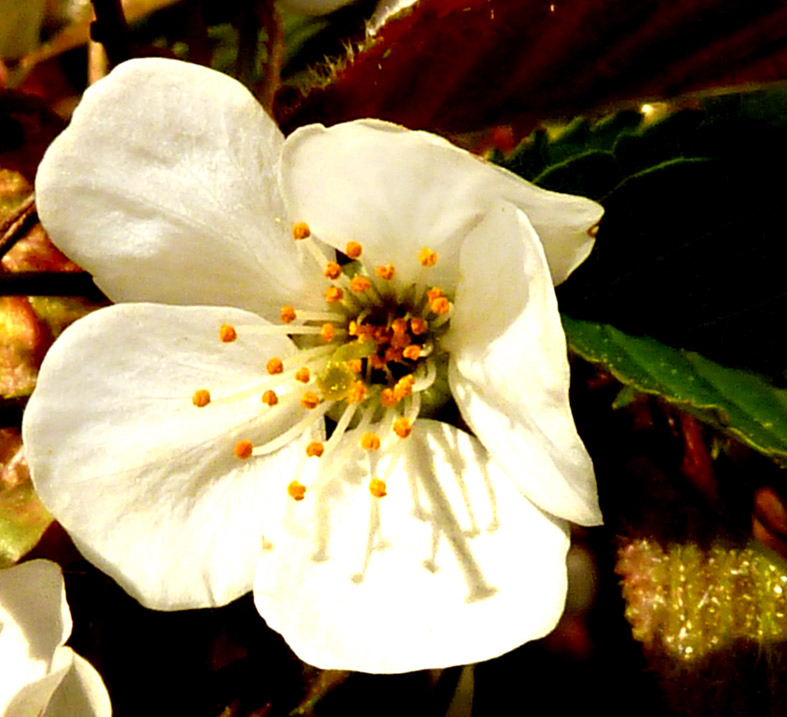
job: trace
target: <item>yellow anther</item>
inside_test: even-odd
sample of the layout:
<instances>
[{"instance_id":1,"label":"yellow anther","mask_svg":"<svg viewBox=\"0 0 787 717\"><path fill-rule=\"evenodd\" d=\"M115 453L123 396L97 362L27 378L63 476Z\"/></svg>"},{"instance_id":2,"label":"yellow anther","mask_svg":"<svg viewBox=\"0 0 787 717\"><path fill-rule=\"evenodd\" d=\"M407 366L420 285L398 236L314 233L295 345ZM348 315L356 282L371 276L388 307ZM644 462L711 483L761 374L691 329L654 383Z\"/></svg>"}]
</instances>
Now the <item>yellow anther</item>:
<instances>
[{"instance_id":1,"label":"yellow anther","mask_svg":"<svg viewBox=\"0 0 787 717\"><path fill-rule=\"evenodd\" d=\"M350 259L357 259L361 256L362 252L362 246L359 242L351 241L346 244L345 253Z\"/></svg>"},{"instance_id":2,"label":"yellow anther","mask_svg":"<svg viewBox=\"0 0 787 717\"><path fill-rule=\"evenodd\" d=\"M412 374L401 378L395 385L393 389L393 394L397 401L400 401L412 394L412 391L415 380Z\"/></svg>"},{"instance_id":3,"label":"yellow anther","mask_svg":"<svg viewBox=\"0 0 787 717\"><path fill-rule=\"evenodd\" d=\"M427 298L431 302L438 298L444 296L443 290L439 287L434 287L426 291Z\"/></svg>"},{"instance_id":4,"label":"yellow anther","mask_svg":"<svg viewBox=\"0 0 787 717\"><path fill-rule=\"evenodd\" d=\"M394 422L393 427L393 431L398 437L403 439L408 437L412 431L412 423L407 417L401 417Z\"/></svg>"},{"instance_id":5,"label":"yellow anther","mask_svg":"<svg viewBox=\"0 0 787 717\"><path fill-rule=\"evenodd\" d=\"M309 457L321 457L324 452L324 444L320 442L315 441L308 444L306 448L306 455Z\"/></svg>"},{"instance_id":6,"label":"yellow anther","mask_svg":"<svg viewBox=\"0 0 787 717\"><path fill-rule=\"evenodd\" d=\"M412 344L403 349L403 357L407 359L415 361L420 357L421 347L417 344Z\"/></svg>"},{"instance_id":7,"label":"yellow anther","mask_svg":"<svg viewBox=\"0 0 787 717\"><path fill-rule=\"evenodd\" d=\"M247 440L241 440L235 445L234 449L234 453L237 458L244 460L250 458L252 454L253 450L253 445L251 441Z\"/></svg>"},{"instance_id":8,"label":"yellow anther","mask_svg":"<svg viewBox=\"0 0 787 717\"><path fill-rule=\"evenodd\" d=\"M334 262L329 262L326 267L323 273L325 277L334 280L340 276L342 271L341 267L338 263Z\"/></svg>"},{"instance_id":9,"label":"yellow anther","mask_svg":"<svg viewBox=\"0 0 787 717\"><path fill-rule=\"evenodd\" d=\"M395 273L395 266L388 264L390 265L385 265L377 266L375 270L376 275L381 278L385 280L390 280L394 277Z\"/></svg>"},{"instance_id":10,"label":"yellow anther","mask_svg":"<svg viewBox=\"0 0 787 717\"><path fill-rule=\"evenodd\" d=\"M290 483L287 488L287 492L290 497L296 501L301 501L304 499L306 491L306 487L296 480Z\"/></svg>"},{"instance_id":11,"label":"yellow anther","mask_svg":"<svg viewBox=\"0 0 787 717\"><path fill-rule=\"evenodd\" d=\"M367 277L360 275L356 275L351 279L350 284L350 290L354 293L361 294L367 291L371 286L371 282Z\"/></svg>"},{"instance_id":12,"label":"yellow anther","mask_svg":"<svg viewBox=\"0 0 787 717\"><path fill-rule=\"evenodd\" d=\"M344 295L343 291L340 287L330 286L325 291L325 299L327 303L334 303L342 300Z\"/></svg>"},{"instance_id":13,"label":"yellow anther","mask_svg":"<svg viewBox=\"0 0 787 717\"><path fill-rule=\"evenodd\" d=\"M361 359L351 359L346 362L348 368L355 373L361 373L363 366Z\"/></svg>"},{"instance_id":14,"label":"yellow anther","mask_svg":"<svg viewBox=\"0 0 787 717\"><path fill-rule=\"evenodd\" d=\"M267 362L266 367L268 374L272 375L281 374L283 371L283 364L282 360L276 357L273 357Z\"/></svg>"},{"instance_id":15,"label":"yellow anther","mask_svg":"<svg viewBox=\"0 0 787 717\"><path fill-rule=\"evenodd\" d=\"M324 323L321 327L320 335L323 340L327 342L333 341L335 334L335 328L333 324L329 323Z\"/></svg>"},{"instance_id":16,"label":"yellow anther","mask_svg":"<svg viewBox=\"0 0 787 717\"><path fill-rule=\"evenodd\" d=\"M375 433L367 432L362 435L360 443L362 449L367 450L379 450L381 443L379 436Z\"/></svg>"},{"instance_id":17,"label":"yellow anther","mask_svg":"<svg viewBox=\"0 0 787 717\"><path fill-rule=\"evenodd\" d=\"M351 336L358 336L358 324L356 320L351 320L348 325L348 334Z\"/></svg>"},{"instance_id":18,"label":"yellow anther","mask_svg":"<svg viewBox=\"0 0 787 717\"><path fill-rule=\"evenodd\" d=\"M359 381L354 382L348 393L346 400L349 403L362 403L366 398L368 394L368 390L364 382L359 380Z\"/></svg>"},{"instance_id":19,"label":"yellow anther","mask_svg":"<svg viewBox=\"0 0 787 717\"><path fill-rule=\"evenodd\" d=\"M269 389L264 392L261 399L263 403L271 407L277 405L279 400L277 395L274 391Z\"/></svg>"},{"instance_id":20,"label":"yellow anther","mask_svg":"<svg viewBox=\"0 0 787 717\"><path fill-rule=\"evenodd\" d=\"M314 409L319 405L320 401L319 397L314 392L308 391L303 394L300 402L303 407L309 409Z\"/></svg>"},{"instance_id":21,"label":"yellow anther","mask_svg":"<svg viewBox=\"0 0 787 717\"><path fill-rule=\"evenodd\" d=\"M430 304L430 308L432 312L438 315L442 315L446 314L450 311L451 305L449 300L446 297L442 296L434 299Z\"/></svg>"},{"instance_id":22,"label":"yellow anther","mask_svg":"<svg viewBox=\"0 0 787 717\"><path fill-rule=\"evenodd\" d=\"M379 498L385 497L387 494L387 487L385 482L377 478L373 478L369 484L369 490L372 496Z\"/></svg>"},{"instance_id":23,"label":"yellow anther","mask_svg":"<svg viewBox=\"0 0 787 717\"><path fill-rule=\"evenodd\" d=\"M295 379L302 383L308 383L310 379L310 372L308 368L304 366L297 370L295 374Z\"/></svg>"},{"instance_id":24,"label":"yellow anther","mask_svg":"<svg viewBox=\"0 0 787 717\"><path fill-rule=\"evenodd\" d=\"M400 348L388 347L385 351L384 355L384 359L385 363L392 362L400 362L403 356L403 352Z\"/></svg>"},{"instance_id":25,"label":"yellow anther","mask_svg":"<svg viewBox=\"0 0 787 717\"><path fill-rule=\"evenodd\" d=\"M435 265L437 261L437 253L426 247L419 252L418 257L419 262L422 266L427 267L431 267Z\"/></svg>"},{"instance_id":26,"label":"yellow anther","mask_svg":"<svg viewBox=\"0 0 787 717\"><path fill-rule=\"evenodd\" d=\"M419 317L413 317L410 321L410 328L412 333L417 336L426 333L428 327L427 323L423 318Z\"/></svg>"},{"instance_id":27,"label":"yellow anther","mask_svg":"<svg viewBox=\"0 0 787 717\"><path fill-rule=\"evenodd\" d=\"M381 405L386 408L389 408L397 404L399 401L395 394L394 389L390 388L386 388L381 391L380 400Z\"/></svg>"},{"instance_id":28,"label":"yellow anther","mask_svg":"<svg viewBox=\"0 0 787 717\"><path fill-rule=\"evenodd\" d=\"M281 308L280 317L281 321L286 324L291 322L295 320L297 316L294 307L286 305Z\"/></svg>"},{"instance_id":29,"label":"yellow anther","mask_svg":"<svg viewBox=\"0 0 787 717\"><path fill-rule=\"evenodd\" d=\"M227 324L225 324L220 327L219 334L221 341L227 343L235 341L237 338L237 333L234 327Z\"/></svg>"},{"instance_id":30,"label":"yellow anther","mask_svg":"<svg viewBox=\"0 0 787 717\"><path fill-rule=\"evenodd\" d=\"M303 222L298 222L293 225L292 230L292 235L295 240L302 240L308 238L311 234L310 228L307 223Z\"/></svg>"},{"instance_id":31,"label":"yellow anther","mask_svg":"<svg viewBox=\"0 0 787 717\"><path fill-rule=\"evenodd\" d=\"M209 391L204 389L201 389L194 392L192 399L193 405L197 407L204 407L208 405L211 401L211 397Z\"/></svg>"},{"instance_id":32,"label":"yellow anther","mask_svg":"<svg viewBox=\"0 0 787 717\"><path fill-rule=\"evenodd\" d=\"M391 324L391 328L394 334L403 334L407 332L408 324L406 319L402 318L395 318Z\"/></svg>"}]
</instances>

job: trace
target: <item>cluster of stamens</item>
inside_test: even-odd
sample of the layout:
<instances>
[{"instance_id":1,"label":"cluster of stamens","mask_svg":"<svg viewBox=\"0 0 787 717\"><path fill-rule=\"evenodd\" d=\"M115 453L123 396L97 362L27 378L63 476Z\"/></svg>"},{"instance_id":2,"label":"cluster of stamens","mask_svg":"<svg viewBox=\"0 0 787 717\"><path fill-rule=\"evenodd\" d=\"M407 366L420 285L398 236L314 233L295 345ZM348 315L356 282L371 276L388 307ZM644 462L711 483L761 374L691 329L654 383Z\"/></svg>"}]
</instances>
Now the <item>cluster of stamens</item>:
<instances>
[{"instance_id":1,"label":"cluster of stamens","mask_svg":"<svg viewBox=\"0 0 787 717\"><path fill-rule=\"evenodd\" d=\"M431 387L436 377L440 338L447 328L453 304L440 287L420 288L417 284L403 285L396 280L396 267L390 264L372 267L364 261L362 244L352 241L346 244L343 261L327 261L304 222L293 225L293 236L319 264L322 275L330 282L324 292L326 311L302 310L288 304L280 310L281 325L248 327L223 325L219 329L219 339L227 344L243 338L244 333L285 333L301 348L291 357L270 356L265 359L265 374L259 390L264 414L282 404L300 403L304 416L280 436L258 447L246 438L236 443L233 453L240 461L271 453L299 435L327 415L337 422L327 442L313 441L306 446L306 457L323 460L332 455L338 464L348 445L340 440L351 427L360 436L357 447L368 454L370 467L376 463L371 456L384 449L393 453L383 477L372 477L368 486L371 495L380 499L388 493L386 481L394 466L401 442L409 437L421 406L421 393ZM286 491L295 502L305 499L308 486L294 479ZM436 264L437 253L424 247L417 256L424 271ZM193 394L193 404L202 410L212 402L208 389L201 388Z\"/></svg>"}]
</instances>

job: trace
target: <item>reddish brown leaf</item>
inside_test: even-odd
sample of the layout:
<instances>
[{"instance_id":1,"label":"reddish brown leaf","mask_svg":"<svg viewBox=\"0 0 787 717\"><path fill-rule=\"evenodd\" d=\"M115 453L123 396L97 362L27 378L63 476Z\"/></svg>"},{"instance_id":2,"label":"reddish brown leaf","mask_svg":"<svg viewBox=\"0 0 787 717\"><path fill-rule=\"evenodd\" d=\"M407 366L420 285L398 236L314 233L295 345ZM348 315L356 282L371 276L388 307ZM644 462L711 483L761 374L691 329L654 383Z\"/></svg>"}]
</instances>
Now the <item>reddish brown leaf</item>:
<instances>
[{"instance_id":1,"label":"reddish brown leaf","mask_svg":"<svg viewBox=\"0 0 787 717\"><path fill-rule=\"evenodd\" d=\"M37 370L45 348L41 328L29 301L26 297L16 296L0 296L0 398L14 398L28 395L34 387Z\"/></svg>"},{"instance_id":2,"label":"reddish brown leaf","mask_svg":"<svg viewBox=\"0 0 787 717\"><path fill-rule=\"evenodd\" d=\"M787 77L787 5L781 2L750 3L744 0L567 0L524 2L519 0L422 0L411 14L386 25L379 41L364 51L327 87L316 89L294 107L278 109L286 131L315 120L329 124L361 117L380 117L411 127L451 132L466 132L501 124L516 124L520 134L543 118L576 114L622 101L669 96L743 83L776 81Z\"/></svg>"}]
</instances>

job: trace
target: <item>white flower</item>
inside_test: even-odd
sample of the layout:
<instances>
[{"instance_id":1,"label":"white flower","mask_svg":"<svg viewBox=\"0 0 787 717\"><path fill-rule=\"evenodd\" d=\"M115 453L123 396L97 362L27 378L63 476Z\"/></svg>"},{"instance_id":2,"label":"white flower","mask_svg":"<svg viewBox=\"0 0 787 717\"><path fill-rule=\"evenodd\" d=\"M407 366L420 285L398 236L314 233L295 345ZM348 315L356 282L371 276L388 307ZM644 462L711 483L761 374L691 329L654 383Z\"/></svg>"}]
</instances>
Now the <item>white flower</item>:
<instances>
[{"instance_id":1,"label":"white flower","mask_svg":"<svg viewBox=\"0 0 787 717\"><path fill-rule=\"evenodd\" d=\"M85 555L147 606L169 610L228 603L253 587L258 610L304 660L320 667L395 672L483 660L551 631L562 611L566 584L567 520L589 525L601 522L591 462L576 432L567 399L569 372L553 287L587 256L601 208L592 201L543 191L431 135L372 120L303 128L285 138L240 84L202 67L149 58L125 63L87 92L70 125L46 153L35 186L40 217L58 246L93 274L98 285L119 304L90 315L67 330L47 355L22 428L36 489ZM448 387L476 438L448 424L417 418L421 406ZM358 261L342 268L332 264L333 248L355 255L362 248ZM338 423L327 441L322 417L329 412Z\"/></svg>"},{"instance_id":2,"label":"white flower","mask_svg":"<svg viewBox=\"0 0 787 717\"><path fill-rule=\"evenodd\" d=\"M56 564L45 560L34 560L0 571L0 689L0 713L5 717L86 717L111 714L110 702L102 680L91 664L64 645L71 632L72 622L66 599L62 573Z\"/></svg>"}]
</instances>

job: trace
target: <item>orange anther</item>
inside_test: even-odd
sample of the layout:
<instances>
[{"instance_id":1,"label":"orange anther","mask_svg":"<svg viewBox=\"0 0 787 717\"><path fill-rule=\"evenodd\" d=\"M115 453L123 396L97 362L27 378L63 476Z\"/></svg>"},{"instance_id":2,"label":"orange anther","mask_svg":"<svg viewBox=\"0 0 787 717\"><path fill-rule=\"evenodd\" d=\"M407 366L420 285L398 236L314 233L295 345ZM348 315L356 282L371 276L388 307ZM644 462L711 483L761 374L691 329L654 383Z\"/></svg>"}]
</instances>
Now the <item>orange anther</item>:
<instances>
[{"instance_id":1,"label":"orange anther","mask_svg":"<svg viewBox=\"0 0 787 717\"><path fill-rule=\"evenodd\" d=\"M295 379L302 383L308 383L310 379L310 372L308 368L304 366L297 370L295 374Z\"/></svg>"},{"instance_id":2,"label":"orange anther","mask_svg":"<svg viewBox=\"0 0 787 717\"><path fill-rule=\"evenodd\" d=\"M375 270L376 275L381 278L385 280L390 280L394 277L395 273L395 266L388 264L390 265L385 265L377 266Z\"/></svg>"},{"instance_id":3,"label":"orange anther","mask_svg":"<svg viewBox=\"0 0 787 717\"><path fill-rule=\"evenodd\" d=\"M271 407L276 405L279 400L277 394L272 390L266 390L262 395L261 399L263 403Z\"/></svg>"},{"instance_id":4,"label":"orange anther","mask_svg":"<svg viewBox=\"0 0 787 717\"><path fill-rule=\"evenodd\" d=\"M427 322L423 318L419 317L413 317L410 321L410 328L412 333L417 336L423 334L427 331L428 327Z\"/></svg>"},{"instance_id":5,"label":"orange anther","mask_svg":"<svg viewBox=\"0 0 787 717\"><path fill-rule=\"evenodd\" d=\"M306 491L306 487L297 481L293 481L287 486L287 491L288 495L296 501L301 501L304 499Z\"/></svg>"},{"instance_id":6,"label":"orange anther","mask_svg":"<svg viewBox=\"0 0 787 717\"><path fill-rule=\"evenodd\" d=\"M281 374L283 371L283 364L282 360L276 357L273 357L267 362L266 367L267 372L271 375Z\"/></svg>"},{"instance_id":7,"label":"orange anther","mask_svg":"<svg viewBox=\"0 0 787 717\"><path fill-rule=\"evenodd\" d=\"M438 315L442 315L447 314L450 310L451 306L450 302L447 298L443 296L444 297L438 297L433 300L430 305L430 308L432 312Z\"/></svg>"},{"instance_id":8,"label":"orange anther","mask_svg":"<svg viewBox=\"0 0 787 717\"><path fill-rule=\"evenodd\" d=\"M220 326L219 335L221 341L227 343L235 341L237 338L237 333L234 327L227 324Z\"/></svg>"},{"instance_id":9,"label":"orange anther","mask_svg":"<svg viewBox=\"0 0 787 717\"><path fill-rule=\"evenodd\" d=\"M371 495L377 498L381 498L387 495L386 489L387 489L386 483L379 479L375 478L370 481L369 488Z\"/></svg>"},{"instance_id":10,"label":"orange anther","mask_svg":"<svg viewBox=\"0 0 787 717\"><path fill-rule=\"evenodd\" d=\"M350 290L354 293L361 294L367 291L371 286L371 282L367 277L360 275L356 275L351 279L350 284Z\"/></svg>"},{"instance_id":11,"label":"orange anther","mask_svg":"<svg viewBox=\"0 0 787 717\"><path fill-rule=\"evenodd\" d=\"M320 442L315 441L308 444L306 448L306 455L309 457L321 457L324 452L324 445Z\"/></svg>"},{"instance_id":12,"label":"orange anther","mask_svg":"<svg viewBox=\"0 0 787 717\"><path fill-rule=\"evenodd\" d=\"M197 407L204 407L208 405L211 401L211 397L209 391L204 389L201 389L194 392L192 399L193 404Z\"/></svg>"},{"instance_id":13,"label":"orange anther","mask_svg":"<svg viewBox=\"0 0 787 717\"><path fill-rule=\"evenodd\" d=\"M401 378L395 385L393 389L394 397L399 401L411 395L415 380L412 374Z\"/></svg>"},{"instance_id":14,"label":"orange anther","mask_svg":"<svg viewBox=\"0 0 787 717\"><path fill-rule=\"evenodd\" d=\"M399 362L402 360L403 354L402 350L391 346L386 349L384 353L384 360L386 363L391 362Z\"/></svg>"},{"instance_id":15,"label":"orange anther","mask_svg":"<svg viewBox=\"0 0 787 717\"><path fill-rule=\"evenodd\" d=\"M364 382L359 380L353 383L345 400L349 403L362 403L366 398L368 394L368 390Z\"/></svg>"},{"instance_id":16,"label":"orange anther","mask_svg":"<svg viewBox=\"0 0 787 717\"><path fill-rule=\"evenodd\" d=\"M359 242L351 241L346 244L345 253L350 259L357 259L361 256L362 252L362 246Z\"/></svg>"},{"instance_id":17,"label":"orange anther","mask_svg":"<svg viewBox=\"0 0 787 717\"><path fill-rule=\"evenodd\" d=\"M402 318L395 318L391 323L391 328L394 334L403 334L407 332L408 324L406 319Z\"/></svg>"},{"instance_id":18,"label":"orange anther","mask_svg":"<svg viewBox=\"0 0 787 717\"><path fill-rule=\"evenodd\" d=\"M330 286L325 291L325 299L327 303L334 303L340 301L344 297L343 291L340 287Z\"/></svg>"},{"instance_id":19,"label":"orange anther","mask_svg":"<svg viewBox=\"0 0 787 717\"><path fill-rule=\"evenodd\" d=\"M434 287L426 291L427 298L431 302L438 298L444 296L443 290L439 287Z\"/></svg>"},{"instance_id":20,"label":"orange anther","mask_svg":"<svg viewBox=\"0 0 787 717\"><path fill-rule=\"evenodd\" d=\"M395 334L391 339L391 346L398 349L402 349L408 346L412 343L412 339L409 334L405 333L401 334Z\"/></svg>"},{"instance_id":21,"label":"orange anther","mask_svg":"<svg viewBox=\"0 0 787 717\"><path fill-rule=\"evenodd\" d=\"M349 359L346 363L350 370L356 373L361 373L363 366L361 359Z\"/></svg>"},{"instance_id":22,"label":"orange anther","mask_svg":"<svg viewBox=\"0 0 787 717\"><path fill-rule=\"evenodd\" d=\"M241 440L235 445L234 449L234 453L237 458L245 460L251 457L253 450L253 445L251 441L247 440Z\"/></svg>"},{"instance_id":23,"label":"orange anther","mask_svg":"<svg viewBox=\"0 0 787 717\"><path fill-rule=\"evenodd\" d=\"M356 320L350 320L348 327L348 334L351 336L358 336L358 324Z\"/></svg>"},{"instance_id":24,"label":"orange anther","mask_svg":"<svg viewBox=\"0 0 787 717\"><path fill-rule=\"evenodd\" d=\"M376 354L372 354L369 358L370 364L373 369L383 369L386 364L386 360L382 357Z\"/></svg>"},{"instance_id":25,"label":"orange anther","mask_svg":"<svg viewBox=\"0 0 787 717\"><path fill-rule=\"evenodd\" d=\"M360 443L362 449L367 450L379 450L381 443L379 436L375 433L367 432L362 435Z\"/></svg>"},{"instance_id":26,"label":"orange anther","mask_svg":"<svg viewBox=\"0 0 787 717\"><path fill-rule=\"evenodd\" d=\"M280 317L281 321L286 324L291 322L295 320L297 316L294 308L290 305L286 305L281 308Z\"/></svg>"},{"instance_id":27,"label":"orange anther","mask_svg":"<svg viewBox=\"0 0 787 717\"><path fill-rule=\"evenodd\" d=\"M393 430L397 436L403 439L408 437L412 431L412 423L407 417L401 417L394 422L393 426Z\"/></svg>"},{"instance_id":28,"label":"orange anther","mask_svg":"<svg viewBox=\"0 0 787 717\"><path fill-rule=\"evenodd\" d=\"M308 391L303 394L300 402L303 407L309 409L314 409L319 405L320 401L319 397L314 392Z\"/></svg>"},{"instance_id":29,"label":"orange anther","mask_svg":"<svg viewBox=\"0 0 787 717\"><path fill-rule=\"evenodd\" d=\"M308 238L311 234L310 228L307 223L303 222L298 222L293 225L292 230L292 235L295 240L302 240Z\"/></svg>"},{"instance_id":30,"label":"orange anther","mask_svg":"<svg viewBox=\"0 0 787 717\"><path fill-rule=\"evenodd\" d=\"M338 278L341 274L341 267L338 263L334 262L329 262L326 267L323 273L325 277L334 280Z\"/></svg>"},{"instance_id":31,"label":"orange anther","mask_svg":"<svg viewBox=\"0 0 787 717\"><path fill-rule=\"evenodd\" d=\"M381 391L380 402L383 407L388 408L395 405L400 401L396 397L394 389L390 388L386 388Z\"/></svg>"},{"instance_id":32,"label":"orange anther","mask_svg":"<svg viewBox=\"0 0 787 717\"><path fill-rule=\"evenodd\" d=\"M323 340L327 342L333 341L335 334L335 328L333 324L329 323L324 323L321 327L320 335Z\"/></svg>"},{"instance_id":33,"label":"orange anther","mask_svg":"<svg viewBox=\"0 0 787 717\"><path fill-rule=\"evenodd\" d=\"M409 344L403 351L403 357L407 359L415 361L420 357L421 347L417 344Z\"/></svg>"},{"instance_id":34,"label":"orange anther","mask_svg":"<svg viewBox=\"0 0 787 717\"><path fill-rule=\"evenodd\" d=\"M427 267L431 267L435 265L437 261L437 253L426 247L419 252L418 257L419 262L422 266Z\"/></svg>"}]
</instances>

